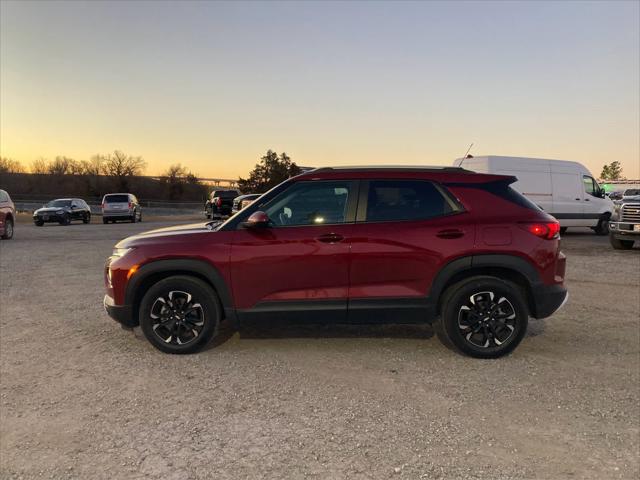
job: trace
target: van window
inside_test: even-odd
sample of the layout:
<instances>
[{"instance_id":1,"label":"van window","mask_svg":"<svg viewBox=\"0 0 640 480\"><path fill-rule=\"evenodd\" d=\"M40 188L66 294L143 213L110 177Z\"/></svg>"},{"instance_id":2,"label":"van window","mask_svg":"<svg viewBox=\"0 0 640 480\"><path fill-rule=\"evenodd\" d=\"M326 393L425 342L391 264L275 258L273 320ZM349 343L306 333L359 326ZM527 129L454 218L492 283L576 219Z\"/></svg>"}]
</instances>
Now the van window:
<instances>
[{"instance_id":1,"label":"van window","mask_svg":"<svg viewBox=\"0 0 640 480\"><path fill-rule=\"evenodd\" d=\"M600 189L597 183L592 177L584 175L583 178L584 188L585 192L592 196L597 197L599 196L599 193Z\"/></svg>"}]
</instances>

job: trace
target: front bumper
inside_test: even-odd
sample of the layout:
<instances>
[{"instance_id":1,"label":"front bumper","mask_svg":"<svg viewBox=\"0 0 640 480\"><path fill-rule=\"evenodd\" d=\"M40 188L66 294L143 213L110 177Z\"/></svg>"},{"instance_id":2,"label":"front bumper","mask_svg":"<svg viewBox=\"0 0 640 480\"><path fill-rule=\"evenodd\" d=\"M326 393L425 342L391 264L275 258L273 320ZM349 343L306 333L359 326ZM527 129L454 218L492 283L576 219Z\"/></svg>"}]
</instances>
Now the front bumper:
<instances>
[{"instance_id":1,"label":"front bumper","mask_svg":"<svg viewBox=\"0 0 640 480\"><path fill-rule=\"evenodd\" d=\"M138 325L138 322L133 317L133 310L131 306L125 305L115 305L113 298L108 295L105 295L103 301L103 305L106 312L110 317L121 324L124 328L132 328Z\"/></svg>"},{"instance_id":2,"label":"front bumper","mask_svg":"<svg viewBox=\"0 0 640 480\"><path fill-rule=\"evenodd\" d=\"M46 222L44 223L51 222L58 223L62 221L65 215L66 214L61 214L61 215L54 213L52 214L43 214L33 215L33 219L34 223L37 222Z\"/></svg>"},{"instance_id":3,"label":"front bumper","mask_svg":"<svg viewBox=\"0 0 640 480\"><path fill-rule=\"evenodd\" d=\"M617 239L626 240L636 240L640 239L640 229L640 224L636 223L626 222L610 222L609 227L610 235Z\"/></svg>"},{"instance_id":4,"label":"front bumper","mask_svg":"<svg viewBox=\"0 0 640 480\"><path fill-rule=\"evenodd\" d=\"M568 292L564 285L540 285L532 288L533 298L533 302L531 315L535 318L540 319L548 317L563 307L568 299Z\"/></svg>"}]
</instances>

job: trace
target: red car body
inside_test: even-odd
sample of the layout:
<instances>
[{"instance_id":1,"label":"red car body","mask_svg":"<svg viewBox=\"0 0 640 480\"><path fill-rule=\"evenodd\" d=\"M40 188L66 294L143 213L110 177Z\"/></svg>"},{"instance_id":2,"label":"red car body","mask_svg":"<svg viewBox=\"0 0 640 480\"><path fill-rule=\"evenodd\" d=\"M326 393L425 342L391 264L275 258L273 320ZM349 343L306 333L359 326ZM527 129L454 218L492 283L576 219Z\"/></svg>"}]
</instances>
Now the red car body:
<instances>
[{"instance_id":1,"label":"red car body","mask_svg":"<svg viewBox=\"0 0 640 480\"><path fill-rule=\"evenodd\" d=\"M514 282L524 289L530 315L539 318L550 316L564 301L567 294L564 286L565 258L561 252L556 219L531 205L508 188L514 177L478 174L455 168L357 168L312 170L287 181L266 194L255 203L214 229L201 224L156 230L123 240L115 248L127 251L126 255L109 259L105 271L105 306L110 315L128 327L139 324L138 310L145 291L155 282L169 275L188 274L207 281L218 295L226 318L237 320L280 317L288 313L304 319L328 319L347 322L391 321L400 323L430 321L439 315L443 293L452 284L471 275L494 275ZM287 189L300 182L307 182L349 181L358 195L351 195L353 217L341 224L318 224L281 228L246 228L246 220ZM436 218L368 222L363 218L369 182L388 179L430 181L454 200L458 206L457 211Z\"/></svg>"}]
</instances>

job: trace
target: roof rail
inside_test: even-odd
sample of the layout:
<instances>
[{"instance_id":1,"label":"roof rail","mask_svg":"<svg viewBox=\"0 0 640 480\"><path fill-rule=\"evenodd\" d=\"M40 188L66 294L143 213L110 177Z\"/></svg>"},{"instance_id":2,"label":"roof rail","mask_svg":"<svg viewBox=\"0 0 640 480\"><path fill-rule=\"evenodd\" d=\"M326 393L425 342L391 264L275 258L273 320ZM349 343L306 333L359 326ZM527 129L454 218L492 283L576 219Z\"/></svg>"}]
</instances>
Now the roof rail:
<instances>
[{"instance_id":1,"label":"roof rail","mask_svg":"<svg viewBox=\"0 0 640 480\"><path fill-rule=\"evenodd\" d=\"M469 173L475 173L470 170L465 169L461 167L439 166L402 165L371 165L367 166L348 166L322 167L304 173L313 173L333 171L370 171L399 170L435 172Z\"/></svg>"}]
</instances>

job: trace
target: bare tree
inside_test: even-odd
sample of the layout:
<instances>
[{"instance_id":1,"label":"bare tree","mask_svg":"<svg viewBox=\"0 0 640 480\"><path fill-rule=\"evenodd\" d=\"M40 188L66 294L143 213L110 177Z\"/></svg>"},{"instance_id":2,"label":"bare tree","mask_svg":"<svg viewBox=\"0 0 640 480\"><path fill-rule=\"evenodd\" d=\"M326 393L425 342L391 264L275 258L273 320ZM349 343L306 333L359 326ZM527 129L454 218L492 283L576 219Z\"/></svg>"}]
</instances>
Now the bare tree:
<instances>
[{"instance_id":1,"label":"bare tree","mask_svg":"<svg viewBox=\"0 0 640 480\"><path fill-rule=\"evenodd\" d=\"M0 173L24 173L25 171L22 165L18 161L8 158L4 157L0 157Z\"/></svg>"},{"instance_id":2,"label":"bare tree","mask_svg":"<svg viewBox=\"0 0 640 480\"><path fill-rule=\"evenodd\" d=\"M42 157L40 157L34 161L33 162L30 169L31 173L36 174L46 174L48 170L48 163L46 159Z\"/></svg>"},{"instance_id":3,"label":"bare tree","mask_svg":"<svg viewBox=\"0 0 640 480\"><path fill-rule=\"evenodd\" d=\"M78 162L71 158L64 156L57 156L47 167L47 173L54 175L59 175L74 174L78 173Z\"/></svg>"}]
</instances>

